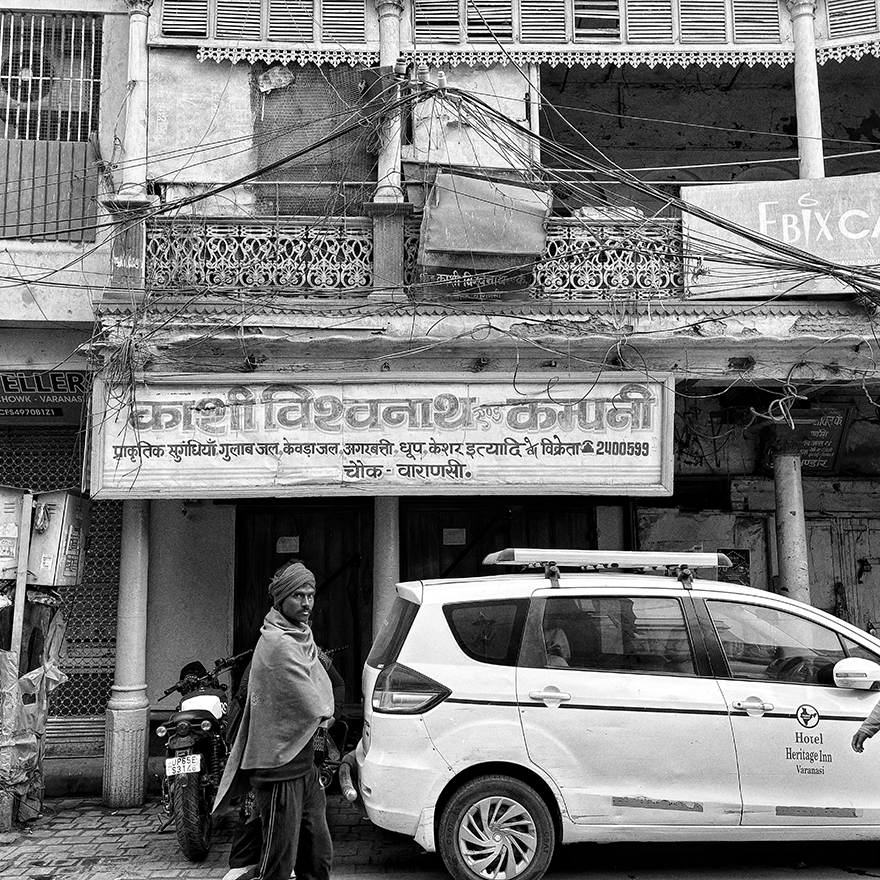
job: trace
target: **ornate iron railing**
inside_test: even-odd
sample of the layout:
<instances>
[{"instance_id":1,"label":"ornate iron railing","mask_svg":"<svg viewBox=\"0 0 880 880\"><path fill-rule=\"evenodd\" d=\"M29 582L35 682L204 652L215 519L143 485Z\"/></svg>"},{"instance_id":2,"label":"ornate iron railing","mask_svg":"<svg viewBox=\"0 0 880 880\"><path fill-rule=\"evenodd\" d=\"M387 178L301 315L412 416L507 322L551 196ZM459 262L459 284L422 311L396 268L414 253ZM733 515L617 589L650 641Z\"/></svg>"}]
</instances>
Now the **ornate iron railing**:
<instances>
[{"instance_id":1,"label":"ornate iron railing","mask_svg":"<svg viewBox=\"0 0 880 880\"><path fill-rule=\"evenodd\" d=\"M188 219L155 220L148 223L146 273L147 289L177 289L183 292L209 294L232 290L265 290L279 294L326 296L362 296L371 292L373 246L370 220L293 218L257 221ZM535 269L534 299L583 300L681 298L684 294L681 224L677 219L657 218L632 220L555 219L550 222L545 252ZM413 223L406 228L404 254L405 284L416 283L419 227Z\"/></svg>"},{"instance_id":2,"label":"ornate iron railing","mask_svg":"<svg viewBox=\"0 0 880 880\"><path fill-rule=\"evenodd\" d=\"M146 283L148 289L179 289L183 292L209 294L225 290L268 290L281 294L331 295L368 293L372 286L372 224L366 219L291 218L283 220L189 219L157 220L148 222L146 248Z\"/></svg>"}]
</instances>

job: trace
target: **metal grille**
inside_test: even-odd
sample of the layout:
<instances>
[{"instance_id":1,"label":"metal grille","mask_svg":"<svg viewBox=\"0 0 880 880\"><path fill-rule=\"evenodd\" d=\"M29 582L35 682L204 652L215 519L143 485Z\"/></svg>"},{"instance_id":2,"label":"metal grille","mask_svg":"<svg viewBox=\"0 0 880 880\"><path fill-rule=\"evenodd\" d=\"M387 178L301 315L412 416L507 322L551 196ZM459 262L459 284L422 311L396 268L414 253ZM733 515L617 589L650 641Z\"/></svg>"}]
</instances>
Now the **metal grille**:
<instances>
[{"instance_id":1,"label":"metal grille","mask_svg":"<svg viewBox=\"0 0 880 880\"><path fill-rule=\"evenodd\" d=\"M70 679L53 693L50 714L57 716L91 716L104 714L114 676L116 624L122 508L120 501L93 502L89 541L83 582L79 586L60 588L64 600L62 610L67 621L67 658L61 667ZM35 493L80 486L83 454L80 430L75 426L67 428L8 428L0 430L0 485L30 490Z\"/></svg>"},{"instance_id":2,"label":"metal grille","mask_svg":"<svg viewBox=\"0 0 880 880\"><path fill-rule=\"evenodd\" d=\"M8 139L55 141L86 141L97 128L100 86L101 38L101 17L93 15L64 15L8 12L0 15L0 114L3 120L3 138Z\"/></svg>"}]
</instances>

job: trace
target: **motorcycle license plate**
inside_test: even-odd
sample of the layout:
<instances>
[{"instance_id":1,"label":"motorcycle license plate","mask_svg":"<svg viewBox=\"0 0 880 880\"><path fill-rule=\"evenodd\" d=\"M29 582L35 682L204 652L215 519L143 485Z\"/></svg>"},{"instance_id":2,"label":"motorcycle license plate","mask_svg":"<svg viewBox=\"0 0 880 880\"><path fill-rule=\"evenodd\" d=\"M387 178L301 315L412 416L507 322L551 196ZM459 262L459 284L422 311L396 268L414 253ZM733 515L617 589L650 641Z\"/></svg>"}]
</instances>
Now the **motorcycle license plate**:
<instances>
[{"instance_id":1,"label":"motorcycle license plate","mask_svg":"<svg viewBox=\"0 0 880 880\"><path fill-rule=\"evenodd\" d=\"M166 768L166 775L171 776L200 771L200 763L201 755L197 753L170 758L166 758L165 762Z\"/></svg>"}]
</instances>

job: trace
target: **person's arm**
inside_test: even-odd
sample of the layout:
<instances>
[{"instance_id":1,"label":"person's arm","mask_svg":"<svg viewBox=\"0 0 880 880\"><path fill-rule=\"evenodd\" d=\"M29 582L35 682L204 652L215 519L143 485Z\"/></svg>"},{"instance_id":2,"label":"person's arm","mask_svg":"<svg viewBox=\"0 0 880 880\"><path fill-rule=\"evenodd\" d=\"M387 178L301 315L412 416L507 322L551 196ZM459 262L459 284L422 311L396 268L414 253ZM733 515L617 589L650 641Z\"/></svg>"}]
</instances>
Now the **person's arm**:
<instances>
[{"instance_id":1,"label":"person's arm","mask_svg":"<svg viewBox=\"0 0 880 880\"><path fill-rule=\"evenodd\" d=\"M880 729L880 702L879 700L853 737L851 745L854 751L861 753L864 749L864 745L865 741L875 735Z\"/></svg>"}]
</instances>

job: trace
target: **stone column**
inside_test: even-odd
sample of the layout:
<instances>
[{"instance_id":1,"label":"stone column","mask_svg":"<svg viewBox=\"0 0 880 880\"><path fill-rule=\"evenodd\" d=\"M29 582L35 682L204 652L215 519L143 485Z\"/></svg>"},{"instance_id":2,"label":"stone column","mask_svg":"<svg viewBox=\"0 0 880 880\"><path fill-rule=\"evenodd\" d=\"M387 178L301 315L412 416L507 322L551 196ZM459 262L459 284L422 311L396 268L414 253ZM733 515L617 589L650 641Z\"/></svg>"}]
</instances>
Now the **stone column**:
<instances>
[{"instance_id":1,"label":"stone column","mask_svg":"<svg viewBox=\"0 0 880 880\"><path fill-rule=\"evenodd\" d=\"M129 12L129 35L127 81L128 88L125 103L125 119L123 139L123 156L122 179L119 196L129 202L150 201L146 195L148 132L148 109L147 105L148 85L148 21L153 0L127 0Z\"/></svg>"},{"instance_id":2,"label":"stone column","mask_svg":"<svg viewBox=\"0 0 880 880\"><path fill-rule=\"evenodd\" d=\"M776 538L780 588L788 597L810 604L809 564L801 469L801 458L789 429L779 428L777 434L773 463L776 506Z\"/></svg>"},{"instance_id":3,"label":"stone column","mask_svg":"<svg viewBox=\"0 0 880 880\"><path fill-rule=\"evenodd\" d=\"M147 755L149 704L145 679L149 556L149 501L127 499L123 504L122 538L117 626L115 676L106 715L103 799L105 805L112 808L138 807L144 802Z\"/></svg>"},{"instance_id":4,"label":"stone column","mask_svg":"<svg viewBox=\"0 0 880 880\"><path fill-rule=\"evenodd\" d=\"M377 161L378 186L375 197L376 202L401 202L403 198L401 182L401 116L399 111L387 114L380 135L380 149ZM392 71L389 81L394 77L394 69L400 54L400 26L403 6L401 0L376 0L376 7L379 19L380 67ZM389 104L399 99L399 87L395 87L387 100Z\"/></svg>"},{"instance_id":5,"label":"stone column","mask_svg":"<svg viewBox=\"0 0 880 880\"><path fill-rule=\"evenodd\" d=\"M792 22L795 55L794 74L799 157L799 177L803 179L819 179L825 177L822 137L821 110L818 81L814 27L815 23L816 0L786 0Z\"/></svg>"},{"instance_id":6,"label":"stone column","mask_svg":"<svg viewBox=\"0 0 880 880\"><path fill-rule=\"evenodd\" d=\"M374 639L387 616L396 595L395 586L400 580L400 541L399 498L395 496L376 496L374 504L374 560L373 583L372 634Z\"/></svg>"}]
</instances>

